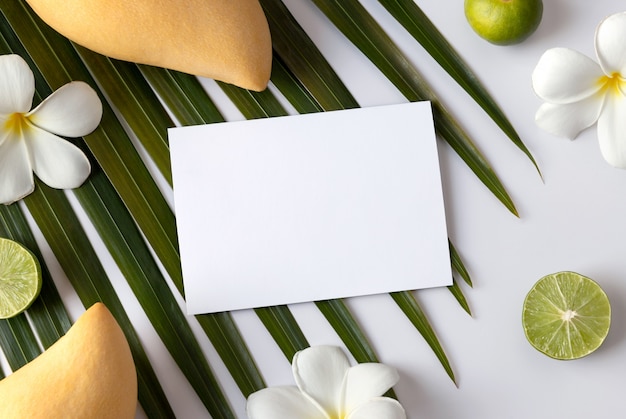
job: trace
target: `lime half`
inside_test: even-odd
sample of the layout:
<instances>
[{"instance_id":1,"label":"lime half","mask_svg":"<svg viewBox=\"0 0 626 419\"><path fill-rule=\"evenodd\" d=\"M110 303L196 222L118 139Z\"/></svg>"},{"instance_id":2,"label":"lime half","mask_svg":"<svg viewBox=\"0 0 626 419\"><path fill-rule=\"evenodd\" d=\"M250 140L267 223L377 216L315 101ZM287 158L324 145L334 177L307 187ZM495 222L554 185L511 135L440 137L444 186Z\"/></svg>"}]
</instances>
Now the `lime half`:
<instances>
[{"instance_id":1,"label":"lime half","mask_svg":"<svg viewBox=\"0 0 626 419\"><path fill-rule=\"evenodd\" d=\"M41 289L42 280L41 273L41 268L35 256L27 249L20 244L8 239L0 238L0 319L10 318L22 312L29 307L38 295Z\"/></svg>"},{"instance_id":2,"label":"lime half","mask_svg":"<svg viewBox=\"0 0 626 419\"><path fill-rule=\"evenodd\" d=\"M597 349L605 339L609 331L611 316L610 304L607 296L598 284L589 278L573 272L558 272L541 278L528 293L523 305L522 322L527 339L537 350L555 359L568 360L584 357Z\"/></svg>"}]
</instances>

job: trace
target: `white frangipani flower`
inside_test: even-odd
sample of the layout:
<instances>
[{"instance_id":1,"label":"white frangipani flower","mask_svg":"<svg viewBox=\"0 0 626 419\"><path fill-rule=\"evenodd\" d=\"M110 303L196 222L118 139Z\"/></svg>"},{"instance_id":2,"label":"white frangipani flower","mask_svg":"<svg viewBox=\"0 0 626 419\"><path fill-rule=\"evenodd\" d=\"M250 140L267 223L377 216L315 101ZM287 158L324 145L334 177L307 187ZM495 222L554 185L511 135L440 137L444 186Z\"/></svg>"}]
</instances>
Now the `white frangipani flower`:
<instances>
[{"instance_id":1,"label":"white frangipani flower","mask_svg":"<svg viewBox=\"0 0 626 419\"><path fill-rule=\"evenodd\" d=\"M59 189L70 189L80 186L87 178L91 169L89 161L80 149L59 136L77 137L89 134L98 126L102 116L102 105L95 91L84 82L71 82L61 87L41 103L35 109L31 110L35 89L34 75L24 60L19 55L2 55L0 59L0 204L10 204L23 198L34 190L34 181L33 172L48 186Z\"/></svg>"},{"instance_id":2,"label":"white frangipani flower","mask_svg":"<svg viewBox=\"0 0 626 419\"><path fill-rule=\"evenodd\" d=\"M379 363L364 363L351 367L348 359L340 348L332 346L315 346L300 351L294 356L292 368L297 387L287 386L267 388L254 393L248 398L247 411L249 419L406 419L406 414L399 402L391 398L380 396L396 384L399 378L397 371L393 368Z\"/></svg>"},{"instance_id":3,"label":"white frangipani flower","mask_svg":"<svg viewBox=\"0 0 626 419\"><path fill-rule=\"evenodd\" d=\"M626 11L608 17L599 24L595 34L595 50L599 64L579 52L565 48L554 48L545 52L540 59L532 75L533 87L538 96L546 102L536 112L536 122L543 129L550 133L572 139L585 129L597 122L597 132L601 153L608 163L618 168L626 168Z\"/></svg>"}]
</instances>

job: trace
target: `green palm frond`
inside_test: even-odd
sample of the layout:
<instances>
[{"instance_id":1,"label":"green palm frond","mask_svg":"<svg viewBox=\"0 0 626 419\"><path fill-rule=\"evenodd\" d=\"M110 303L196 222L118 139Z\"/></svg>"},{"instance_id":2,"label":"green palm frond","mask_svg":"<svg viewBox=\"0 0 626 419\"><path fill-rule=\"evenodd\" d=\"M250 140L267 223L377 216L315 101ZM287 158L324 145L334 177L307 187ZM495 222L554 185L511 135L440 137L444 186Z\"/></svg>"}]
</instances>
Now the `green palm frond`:
<instances>
[{"instance_id":1,"label":"green palm frond","mask_svg":"<svg viewBox=\"0 0 626 419\"><path fill-rule=\"evenodd\" d=\"M14 370L23 366L34 359L41 353L41 349L39 348L35 334L30 327L25 314L21 314L12 318L0 320L0 347L2 347L10 367Z\"/></svg>"},{"instance_id":2,"label":"green palm frond","mask_svg":"<svg viewBox=\"0 0 626 419\"><path fill-rule=\"evenodd\" d=\"M23 0L7 0L0 5L0 53L17 53L25 58L35 73L38 99L71 80L83 80L97 90L105 107L101 125L95 132L74 142L92 159L93 176L72 194L110 255L177 365L213 417L234 418L234 413L201 348L199 338L208 338L244 397L266 386L264 379L232 316L229 312L194 316L206 336L195 336L178 303L176 292L184 297L174 213L165 196L172 184L167 129L174 126L225 122L224 117L198 78L181 72L110 59L74 44L44 24ZM106 304L121 325L129 341L138 370L140 402L148 417L175 417L138 336L68 196L37 182L37 190L20 204L0 208L0 236L13 238L27 245L43 261L22 209L27 209L85 308L99 300ZM270 89L255 93L220 82L216 84L246 119L286 116L291 107L301 114L359 107L355 98L281 0L260 0L271 30L274 55ZM428 100L433 101L436 130L473 172L512 213L517 214L514 203L485 158L414 67L357 0L312 0L347 38L369 58L409 101ZM72 323L44 262L44 284L40 296L26 314L0 322L0 346L12 370L33 359L66 332ZM471 71L412 0L378 0L498 124L504 133L537 165L508 120ZM378 356L345 301L338 299L313 303L358 362L378 362ZM311 344L287 305L253 310L287 359ZM397 306L426 341L450 378L455 382L455 374L441 344L417 298L419 294L409 291L390 294ZM472 280L459 254L450 241L451 264L456 274L471 288ZM463 309L470 313L469 305L456 279L449 289Z\"/></svg>"},{"instance_id":3,"label":"green palm frond","mask_svg":"<svg viewBox=\"0 0 626 419\"><path fill-rule=\"evenodd\" d=\"M267 329L287 359L291 361L294 357L295 353L310 346L309 342L300 328L292 313L286 305L266 307L255 309L256 314Z\"/></svg>"},{"instance_id":4,"label":"green palm frond","mask_svg":"<svg viewBox=\"0 0 626 419\"><path fill-rule=\"evenodd\" d=\"M138 368L138 380L141 384L139 390L139 399L144 409L158 415L172 410L165 397L138 336L101 264L79 222L68 200L61 191L53 190L39 182L35 192L24 200L31 214L35 220L84 306L88 307L99 301L105 303L124 331Z\"/></svg>"},{"instance_id":5,"label":"green palm frond","mask_svg":"<svg viewBox=\"0 0 626 419\"><path fill-rule=\"evenodd\" d=\"M468 303L466 298L462 290L455 279L453 277L453 284L447 287L450 292L461 306L470 316L472 315L471 310Z\"/></svg>"},{"instance_id":6,"label":"green palm frond","mask_svg":"<svg viewBox=\"0 0 626 419\"><path fill-rule=\"evenodd\" d=\"M455 376L449 361L425 313L419 304L414 294L409 291L391 293L390 295L406 315L409 320L422 335L429 338L425 339L443 366L448 375L456 385Z\"/></svg>"},{"instance_id":7,"label":"green palm frond","mask_svg":"<svg viewBox=\"0 0 626 419\"><path fill-rule=\"evenodd\" d=\"M420 73L374 19L357 0L312 0L344 35L367 56L409 101L432 101L436 132L448 143L482 182L514 215L518 214L512 199L484 156L480 152L468 135L455 120Z\"/></svg>"},{"instance_id":8,"label":"green palm frond","mask_svg":"<svg viewBox=\"0 0 626 419\"><path fill-rule=\"evenodd\" d=\"M460 56L416 3L412 0L378 0L387 10L422 46L442 67L484 110L509 138L531 161L537 170L541 174L538 166L534 158L506 116L484 86Z\"/></svg>"}]
</instances>

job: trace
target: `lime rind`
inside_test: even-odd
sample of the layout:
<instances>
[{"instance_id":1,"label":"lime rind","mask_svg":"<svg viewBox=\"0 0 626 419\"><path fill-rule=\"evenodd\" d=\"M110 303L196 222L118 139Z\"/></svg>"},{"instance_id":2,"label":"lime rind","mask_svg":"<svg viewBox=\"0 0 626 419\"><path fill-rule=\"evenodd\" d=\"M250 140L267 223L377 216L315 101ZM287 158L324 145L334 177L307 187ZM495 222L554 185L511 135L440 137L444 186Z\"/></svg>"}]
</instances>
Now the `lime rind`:
<instances>
[{"instance_id":1,"label":"lime rind","mask_svg":"<svg viewBox=\"0 0 626 419\"><path fill-rule=\"evenodd\" d=\"M13 317L19 314L28 308L34 301L40 293L42 284L41 271L41 267L36 257L27 249L20 244L8 239L0 238L0 319L4 319Z\"/></svg>"},{"instance_id":2,"label":"lime rind","mask_svg":"<svg viewBox=\"0 0 626 419\"><path fill-rule=\"evenodd\" d=\"M525 334L531 345L541 352L555 359L567 360L581 358L595 351L604 341L609 331L611 319L611 310L608 297L595 281L574 272L560 272L542 277L528 293L524 302L522 320Z\"/></svg>"}]
</instances>

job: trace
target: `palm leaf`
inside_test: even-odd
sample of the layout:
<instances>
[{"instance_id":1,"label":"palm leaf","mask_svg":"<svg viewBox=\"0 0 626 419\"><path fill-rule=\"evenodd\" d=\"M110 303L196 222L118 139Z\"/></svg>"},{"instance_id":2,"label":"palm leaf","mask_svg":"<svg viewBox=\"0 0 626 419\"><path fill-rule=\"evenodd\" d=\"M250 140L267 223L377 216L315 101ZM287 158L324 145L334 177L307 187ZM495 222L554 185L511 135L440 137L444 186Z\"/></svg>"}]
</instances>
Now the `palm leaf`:
<instances>
[{"instance_id":1,"label":"palm leaf","mask_svg":"<svg viewBox=\"0 0 626 419\"><path fill-rule=\"evenodd\" d=\"M166 179L171 179L171 171L169 157L169 149L165 135L167 128L174 125L135 64L110 59L83 49L81 55L89 66L91 71L98 76L98 81L116 107L123 110L125 118L134 129L134 133L144 145L151 144L154 135L161 139L150 148L145 147L152 158L163 155L164 165L161 172ZM242 391L246 395L264 386L263 380L251 356L230 315L218 315L196 316L199 322ZM143 68L152 75L151 79L156 81L161 77L170 77L185 81L181 74L154 68ZM152 304L159 305L159 295L167 292L167 287L162 287L144 307L147 313L151 311ZM114 222L108 227L100 228L100 234L104 236L116 226ZM128 246L127 250L132 256L132 250L140 247L140 243ZM171 98L181 94L182 90L175 90L167 96ZM152 273L145 277L149 278L159 274L155 264ZM182 294L182 280L177 277L176 285ZM206 116L207 102L202 100L202 109ZM204 358L197 352L195 356L201 364ZM99 210L92 210L92 217L98 217ZM131 228L130 224L128 228L119 229L127 234ZM177 104L184 104L184 97L177 100ZM202 99L201 95L194 94L193 99ZM181 328L185 327L182 317L179 322ZM120 246L112 245L110 250L114 251ZM136 98L125 104L127 97ZM159 124L151 122L158 118ZM158 83L162 88L167 83ZM142 288L138 287L135 293L140 292ZM185 351L174 351L176 355ZM208 105L209 110L217 109ZM218 119L213 114L211 119ZM149 256L146 248L144 254Z\"/></svg>"},{"instance_id":2,"label":"palm leaf","mask_svg":"<svg viewBox=\"0 0 626 419\"><path fill-rule=\"evenodd\" d=\"M362 332L345 305L339 299L315 303L356 358L375 362L376 358L373 349ZM220 83L221 88L244 115L247 119L283 116L288 114L275 96L268 90L258 93L241 89L237 87ZM291 359L297 350L302 349L302 345L308 345L305 339L299 339L294 342L284 337L283 330L296 330L297 325L286 306L280 306L269 309L257 310L264 323L287 357ZM300 332L295 331L297 336L305 337ZM279 324L271 324L274 319ZM292 322L291 326L286 322ZM293 98L298 99L294 94ZM286 83L283 88L287 87Z\"/></svg>"},{"instance_id":3,"label":"palm leaf","mask_svg":"<svg viewBox=\"0 0 626 419\"><path fill-rule=\"evenodd\" d=\"M75 45L76 50L93 75L97 78L99 85L106 93L113 106L121 113L131 129L167 182L171 186L172 180L169 149L167 137L167 128L175 126L167 112L160 104L158 98L145 79L137 66L131 63L114 60L79 46Z\"/></svg>"},{"instance_id":4,"label":"palm leaf","mask_svg":"<svg viewBox=\"0 0 626 419\"><path fill-rule=\"evenodd\" d=\"M291 312L286 305L258 308L254 310L259 318L273 338L287 359L291 361L295 353L310 346L307 340Z\"/></svg>"},{"instance_id":5,"label":"palm leaf","mask_svg":"<svg viewBox=\"0 0 626 419\"><path fill-rule=\"evenodd\" d=\"M447 287L449 291L450 291L457 301L466 312L471 316L472 314L468 303L460 287L453 277L453 284Z\"/></svg>"},{"instance_id":6,"label":"palm leaf","mask_svg":"<svg viewBox=\"0 0 626 419\"><path fill-rule=\"evenodd\" d=\"M234 320L229 312L218 313L199 315L195 317L218 353L243 395L247 397L254 392L266 387L264 380L241 335Z\"/></svg>"},{"instance_id":7,"label":"palm leaf","mask_svg":"<svg viewBox=\"0 0 626 419\"><path fill-rule=\"evenodd\" d=\"M413 294L408 291L391 293L390 295L402 310L411 322L420 332L434 352L450 378L456 383L454 373L442 347L426 315Z\"/></svg>"},{"instance_id":8,"label":"palm leaf","mask_svg":"<svg viewBox=\"0 0 626 419\"><path fill-rule=\"evenodd\" d=\"M173 214L120 121L124 119L167 181L172 182L165 129L174 124L157 99L162 99L179 123L185 125L223 121L222 117L195 77L172 71L111 60L71 44L43 24L22 1L11 1L0 6L8 21L0 20L0 30L14 48L28 47L22 53L27 59L32 56L46 78L38 77L39 82L57 87L71 79L87 80L94 88L102 86L107 98L120 112L118 116L106 105L103 128L85 140L111 182L105 181L101 172L76 195L129 281L132 274L139 277L134 287L141 301L160 300L164 289L161 274L155 286L143 283L152 273L154 261L145 254L146 247L133 223L137 224L181 292L182 286ZM275 54L272 82L300 113L358 107L356 101L280 0L261 0L271 27ZM113 301L117 299L106 278L99 282L95 275L101 268L95 255L85 257L94 250L79 249L86 242L68 221L76 221L68 204L54 192L38 184L38 191L25 201L34 217L84 302L103 298ZM244 343L240 345L237 327L228 312L196 317L245 396L265 385ZM515 207L501 184L480 153L441 105L436 105L435 119L439 132L501 201L515 214ZM359 362L376 360L376 356L342 299L315 303ZM309 344L286 305L254 310L288 359ZM220 87L248 119L284 115L286 111L269 90L261 93L249 92L220 83ZM413 293L392 293L395 301L427 341L452 379L454 374L434 332ZM391 62L402 62L402 55L392 47L379 52L363 49L411 101L433 93L415 77L413 70L397 75L385 67L385 60L392 56ZM166 401L158 399L158 391L145 390L158 381L143 370L140 376L141 401L151 417L172 416ZM12 341L11 347L19 351L28 346L30 326L16 319L12 327L24 335ZM350 36L354 43L384 45L386 35L376 27L364 40ZM68 325L50 318L36 328L39 335L48 328L58 329L46 339L51 341ZM471 281L457 252L450 242L453 267L469 285ZM232 417L227 401L217 398L211 413L216 417ZM464 309L470 310L456 281L450 289ZM133 329L127 319L122 321L124 330ZM146 358L140 358L142 367L150 368ZM173 318L170 323L175 328L182 320ZM84 274L88 285L81 285L78 281ZM169 291L161 303L166 304L172 296ZM56 217L57 212L70 209L70 213ZM19 40L9 31L12 26L19 35ZM159 412L159 403L166 404L164 410ZM107 233L106 228L122 230ZM116 316L125 317L122 308ZM137 344L136 335L128 339ZM356 7L356 12L368 13Z\"/></svg>"},{"instance_id":9,"label":"palm leaf","mask_svg":"<svg viewBox=\"0 0 626 419\"><path fill-rule=\"evenodd\" d=\"M284 4L279 0L259 0L267 17L272 37L272 42L275 54L291 71L316 100L322 110L333 110L355 108L359 105L332 68L301 27L297 22Z\"/></svg>"},{"instance_id":10,"label":"palm leaf","mask_svg":"<svg viewBox=\"0 0 626 419\"><path fill-rule=\"evenodd\" d=\"M378 0L387 10L422 46L463 89L475 100L518 148L524 152L540 174L539 168L534 158L506 116L477 77L456 51L444 37L416 3L412 0Z\"/></svg>"},{"instance_id":11,"label":"palm leaf","mask_svg":"<svg viewBox=\"0 0 626 419\"><path fill-rule=\"evenodd\" d=\"M282 116L286 116L287 112L269 89L259 92L255 92L239 88L235 86L219 82L218 84L224 92L237 107L246 119L255 119Z\"/></svg>"},{"instance_id":12,"label":"palm leaf","mask_svg":"<svg viewBox=\"0 0 626 419\"><path fill-rule=\"evenodd\" d=\"M213 412L219 411L219 406L226 405L225 398L210 401L221 392L209 369L197 343L191 338L192 334L180 310L163 313L163 308L178 307L163 279L159 282L160 275L157 266L152 261L147 248L142 249L143 244L137 231L131 244L125 245L121 235L129 236L134 230L133 220L126 216L126 221L120 221L119 217L124 216L122 202L108 207L102 204L100 198L105 195L111 200L117 198L112 189L101 182L99 191L88 196L80 192L85 192L87 187L77 191L79 199L91 217L105 242L119 264L146 312L151 319L170 351L194 386L201 394L201 399L210 405ZM229 348L220 352L226 360L235 354L239 356L237 362L228 365L235 379L241 386L246 395L262 386L263 382L234 323L223 316L212 319L204 319L200 322L218 348ZM113 62L95 54L84 51L94 66L93 71L106 73L105 69L109 71ZM109 215L117 210L117 220L107 220L102 216ZM118 91L114 91L108 96L118 98L123 97ZM141 294L143 289L153 291L152 295ZM112 75L106 84L111 86L111 82L116 80ZM119 63L118 71L124 71L124 64ZM132 110L126 105L127 114L132 115ZM142 272L147 266L151 267L147 274ZM133 80L127 70L126 80ZM133 123L140 128L148 124ZM167 324L172 326L168 331L163 329ZM169 153L167 153L167 166L169 171ZM195 348L193 354L188 353L189 348ZM142 250L142 256L137 255L138 249ZM155 96L154 101L148 103L158 103ZM230 348L238 348L234 353ZM221 324L215 329L216 322ZM172 319L178 319L174 325ZM154 290L156 284L161 286ZM182 354L188 354L187 359ZM99 178L94 174L93 179ZM113 71L113 75L120 74ZM140 277L143 281L137 282ZM197 373L199 367L202 371Z\"/></svg>"},{"instance_id":13,"label":"palm leaf","mask_svg":"<svg viewBox=\"0 0 626 419\"><path fill-rule=\"evenodd\" d=\"M471 288L473 286L472 281L468 272L458 252L450 240L449 243L449 247L451 259L452 267L462 278Z\"/></svg>"},{"instance_id":14,"label":"palm leaf","mask_svg":"<svg viewBox=\"0 0 626 419\"><path fill-rule=\"evenodd\" d=\"M146 79L164 101L182 126L221 122L225 121L218 109L203 89L199 81L195 76L175 71L149 66L141 65L139 68Z\"/></svg>"},{"instance_id":15,"label":"palm leaf","mask_svg":"<svg viewBox=\"0 0 626 419\"><path fill-rule=\"evenodd\" d=\"M0 347L2 347L3 351L12 370L16 370L20 368L37 357L42 352L38 345L36 337L29 325L26 315L23 313L12 318L0 320Z\"/></svg>"},{"instance_id":16,"label":"palm leaf","mask_svg":"<svg viewBox=\"0 0 626 419\"><path fill-rule=\"evenodd\" d=\"M182 110L180 115L186 124L194 124L220 122L224 120L202 87L194 77L180 73L167 70L162 71L152 67L142 67L144 73L160 92L164 94L165 100L174 110L174 114L178 110ZM287 358L291 359L297 351L309 346L295 319L286 306L256 309L256 313ZM259 104L272 100L271 96L252 93L222 84L222 89L235 100L242 109L251 116L263 117L268 115ZM247 357L240 354L242 350L240 345L224 342L216 347L223 359L228 365L245 364L253 361ZM227 313L196 316L207 333L217 330L224 330L223 326L217 329L213 327L218 316L231 318ZM246 389L239 385L245 395L264 387L262 378L249 380L249 385ZM274 111L283 109L273 101L269 107ZM210 112L207 114L205 110L208 103Z\"/></svg>"},{"instance_id":17,"label":"palm leaf","mask_svg":"<svg viewBox=\"0 0 626 419\"><path fill-rule=\"evenodd\" d=\"M305 85L295 76L278 55L275 54L272 67L271 81L300 114L304 114L323 111L324 109L315 97L307 90Z\"/></svg>"},{"instance_id":18,"label":"palm leaf","mask_svg":"<svg viewBox=\"0 0 626 419\"><path fill-rule=\"evenodd\" d=\"M99 84L106 92L108 97L118 109L122 110L126 119L134 130L134 134L139 138L152 158L161 159L164 163L160 169L165 179L171 179L171 170L169 158L169 148L165 134L168 127L173 126L172 122L138 68L133 64L110 59L80 48L81 56L86 62L92 72L97 75ZM218 352L245 396L265 386L264 382L238 330L229 314L207 315L197 316L198 321ZM151 80L167 93L166 100L176 100L172 109L191 109L184 99L201 101L199 106L194 107L192 116L187 115L186 118L193 119L193 123L211 122L222 119L208 96L199 94L197 89L201 89L195 78L196 84L183 74L152 67L143 66L143 70L151 75ZM151 301L155 304L160 304L158 296L167 293L167 288L162 287L161 291L156 291ZM116 227L114 222L109 227L105 226L99 230L103 236ZM127 250L130 254L142 244L137 238L138 244L128 246ZM155 265L147 278L158 278L158 271ZM98 209L91 211L93 219L99 215ZM130 225L119 230L126 233L132 229ZM182 283L179 279L176 285L182 294ZM145 312L151 312L151 304L146 303ZM202 363L204 358L198 353L194 356ZM112 244L109 250L114 251L120 247ZM144 249L145 259L149 260L148 250ZM179 80L184 87L176 90ZM184 322L180 319L180 327L184 330ZM152 141L155 135L161 141ZM124 252L118 252L120 257L124 257ZM142 288L138 287L135 293L140 292ZM128 97L134 99L126 103ZM174 301L164 306L174 305ZM190 98L184 95L191 92ZM175 350L176 354L185 352ZM196 120L200 115L204 119ZM168 91L164 86L171 86ZM137 276L130 273L131 278ZM136 259L131 256L130 261Z\"/></svg>"},{"instance_id":19,"label":"palm leaf","mask_svg":"<svg viewBox=\"0 0 626 419\"><path fill-rule=\"evenodd\" d=\"M28 208L84 306L88 307L99 301L103 302L110 310L124 331L132 352L138 372L139 388L139 399L142 406L151 417L172 417L173 413L161 388L140 341L90 243L73 211L71 206L62 191L52 190L39 181L35 192L24 200Z\"/></svg>"},{"instance_id":20,"label":"palm leaf","mask_svg":"<svg viewBox=\"0 0 626 419\"><path fill-rule=\"evenodd\" d=\"M272 81L290 101L297 110L307 112L311 111L311 106L315 106L319 110L323 110L321 103L332 103L335 109L342 109L359 106L345 87L339 88L343 84L308 36L281 2L276 0L262 0L272 31L275 51L279 54L282 48L289 66L282 66L277 71L280 77L279 82ZM317 74L318 68L324 68L324 79L313 77L303 79L290 72L292 68L296 68L302 75ZM436 348L441 346L434 333L426 333L422 336L427 340L430 346ZM351 337L350 333L343 333L339 334L345 342L350 342ZM340 326L342 320L338 318L330 322ZM315 68L308 68L307 65L315 65ZM444 368L449 364L446 358ZM420 333L425 329L417 328ZM315 57L314 61L307 57ZM283 63L278 59L274 62ZM288 40L281 39L288 36ZM288 49L285 45L290 47L295 49Z\"/></svg>"},{"instance_id":21,"label":"palm leaf","mask_svg":"<svg viewBox=\"0 0 626 419\"><path fill-rule=\"evenodd\" d=\"M190 383L212 415L223 415L219 417L234 417L223 394L187 321L159 270L132 219L111 186L101 172L91 174L89 181L75 192L82 205L120 269L161 339Z\"/></svg>"},{"instance_id":22,"label":"palm leaf","mask_svg":"<svg viewBox=\"0 0 626 419\"><path fill-rule=\"evenodd\" d=\"M379 362L377 357L370 345L367 344L367 339L342 299L319 301L315 303L319 309L329 322L338 334L357 362Z\"/></svg>"},{"instance_id":23,"label":"palm leaf","mask_svg":"<svg viewBox=\"0 0 626 419\"><path fill-rule=\"evenodd\" d=\"M483 183L513 214L518 215L514 204L508 193L487 161L464 131L440 101L422 76L380 26L357 0L312 0L318 7L349 40L362 51L399 90L410 101L418 101L427 100L433 103L434 122L436 131L456 152Z\"/></svg>"},{"instance_id":24,"label":"palm leaf","mask_svg":"<svg viewBox=\"0 0 626 419\"><path fill-rule=\"evenodd\" d=\"M173 281L182 288L175 221L173 213L121 124L103 96L103 116L100 128L85 138L86 143L138 224ZM56 88L72 80L82 80L88 83L98 91L97 84L81 60L71 43L43 23L22 0L2 4L2 11L21 42L51 87Z\"/></svg>"}]
</instances>

